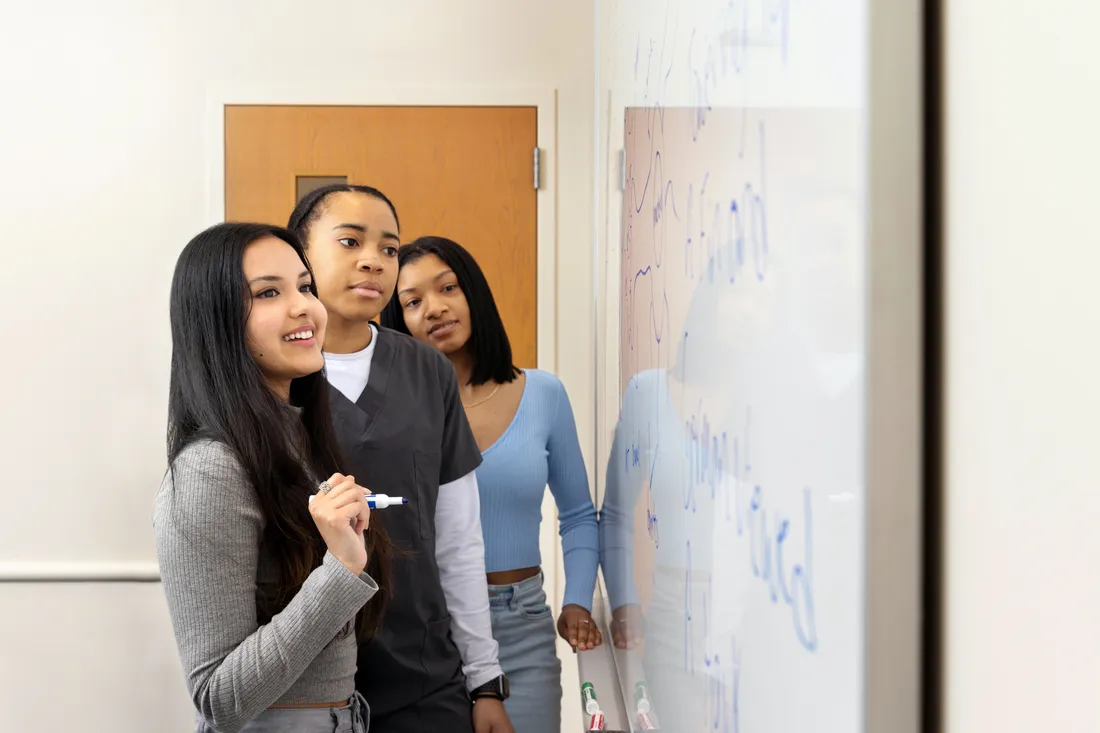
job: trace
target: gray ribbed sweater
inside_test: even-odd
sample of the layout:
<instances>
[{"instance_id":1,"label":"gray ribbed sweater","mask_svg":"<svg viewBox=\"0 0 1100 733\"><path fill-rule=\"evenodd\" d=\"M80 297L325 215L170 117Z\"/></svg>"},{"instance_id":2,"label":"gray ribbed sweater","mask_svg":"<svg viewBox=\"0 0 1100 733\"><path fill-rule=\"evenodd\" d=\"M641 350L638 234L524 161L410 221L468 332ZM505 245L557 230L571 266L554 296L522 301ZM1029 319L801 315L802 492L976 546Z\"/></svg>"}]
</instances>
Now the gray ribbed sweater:
<instances>
[{"instance_id":1,"label":"gray ribbed sweater","mask_svg":"<svg viewBox=\"0 0 1100 733\"><path fill-rule=\"evenodd\" d=\"M167 473L158 493L154 514L155 539L164 590L183 667L194 704L209 724L222 733L234 733L271 705L336 701L349 698L354 692L357 646L354 628L354 616L377 591L377 584L365 573L356 576L331 553L326 553L322 565L315 569L285 609L262 627L257 621L256 594L274 579L272 561L260 550L264 523L257 500L236 458L224 444L206 441L189 445L176 460L173 471Z\"/></svg>"}]
</instances>

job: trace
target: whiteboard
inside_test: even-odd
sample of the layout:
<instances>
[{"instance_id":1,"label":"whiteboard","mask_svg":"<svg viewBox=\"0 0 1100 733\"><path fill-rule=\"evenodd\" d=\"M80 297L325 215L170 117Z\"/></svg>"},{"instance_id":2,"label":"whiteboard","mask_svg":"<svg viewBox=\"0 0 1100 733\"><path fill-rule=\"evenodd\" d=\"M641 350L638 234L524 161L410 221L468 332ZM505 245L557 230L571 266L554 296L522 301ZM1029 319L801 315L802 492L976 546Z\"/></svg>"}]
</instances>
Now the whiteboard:
<instances>
[{"instance_id":1,"label":"whiteboard","mask_svg":"<svg viewBox=\"0 0 1100 733\"><path fill-rule=\"evenodd\" d=\"M630 604L641 610L639 646L616 655L620 685L637 730L636 684L643 683L649 718L663 730L853 733L880 729L878 720L902 721L892 732L918 723L920 299L918 115L906 125L892 124L892 154L878 156L888 117L876 113L872 54L917 96L914 45L875 51L892 27L870 17L864 0L665 3L610 2L600 8L599 80L606 116L602 134L602 222L598 384L601 397L599 454L606 467L600 492L602 571L611 609ZM891 627L902 641L890 656L874 631ZM876 529L885 530L894 547L878 554Z\"/></svg>"}]
</instances>

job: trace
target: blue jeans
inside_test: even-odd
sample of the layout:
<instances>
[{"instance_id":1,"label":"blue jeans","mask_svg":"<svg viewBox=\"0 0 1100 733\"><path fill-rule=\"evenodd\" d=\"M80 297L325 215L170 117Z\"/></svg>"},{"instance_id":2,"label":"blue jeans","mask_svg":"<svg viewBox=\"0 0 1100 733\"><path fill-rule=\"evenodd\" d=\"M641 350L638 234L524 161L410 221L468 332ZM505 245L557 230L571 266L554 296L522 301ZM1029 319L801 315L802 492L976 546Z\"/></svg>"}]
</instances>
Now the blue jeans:
<instances>
[{"instance_id":1,"label":"blue jeans","mask_svg":"<svg viewBox=\"0 0 1100 733\"><path fill-rule=\"evenodd\" d=\"M369 706L361 695L355 693L347 706L336 708L268 708L241 729L241 733L365 733L369 730L370 714ZM201 715L196 715L196 733L214 733L215 729L204 720Z\"/></svg>"},{"instance_id":2,"label":"blue jeans","mask_svg":"<svg viewBox=\"0 0 1100 733\"><path fill-rule=\"evenodd\" d=\"M509 681L510 695L505 706L516 733L561 733L561 665L556 653L556 636L555 622L543 588L543 577L541 573L513 585L488 585L493 636L499 647L499 661Z\"/></svg>"}]
</instances>

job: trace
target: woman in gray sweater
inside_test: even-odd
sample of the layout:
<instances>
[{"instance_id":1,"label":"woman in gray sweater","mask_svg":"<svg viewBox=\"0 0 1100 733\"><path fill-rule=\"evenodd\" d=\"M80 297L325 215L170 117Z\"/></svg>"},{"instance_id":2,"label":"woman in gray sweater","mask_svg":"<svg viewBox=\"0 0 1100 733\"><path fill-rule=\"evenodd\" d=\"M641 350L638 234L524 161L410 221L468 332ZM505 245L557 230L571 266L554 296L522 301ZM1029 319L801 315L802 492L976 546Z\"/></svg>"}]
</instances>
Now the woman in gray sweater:
<instances>
[{"instance_id":1,"label":"woman in gray sweater","mask_svg":"<svg viewBox=\"0 0 1100 733\"><path fill-rule=\"evenodd\" d=\"M354 686L358 640L369 637L379 624L386 595L389 541L365 501L364 489L338 471L342 462L332 426L321 349L328 315L316 296L312 274L295 234L279 227L234 223L217 225L194 237L178 258L171 289L172 358L169 403L168 470L158 493L154 516L156 545L164 588L187 683L198 712L197 733L367 731L370 711Z\"/></svg>"}]
</instances>

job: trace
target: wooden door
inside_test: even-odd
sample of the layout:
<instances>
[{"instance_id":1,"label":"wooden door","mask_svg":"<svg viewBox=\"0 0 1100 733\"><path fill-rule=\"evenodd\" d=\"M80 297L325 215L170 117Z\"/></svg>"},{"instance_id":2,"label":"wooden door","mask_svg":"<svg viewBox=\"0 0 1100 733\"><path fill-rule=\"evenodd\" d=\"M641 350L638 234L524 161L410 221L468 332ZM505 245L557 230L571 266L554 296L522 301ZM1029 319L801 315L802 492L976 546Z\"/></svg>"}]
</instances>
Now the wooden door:
<instances>
[{"instance_id":1,"label":"wooden door","mask_svg":"<svg viewBox=\"0 0 1100 733\"><path fill-rule=\"evenodd\" d=\"M459 242L472 253L486 274L512 344L514 360L519 367L537 367L537 245L536 192L533 186L533 150L537 143L537 109L533 107L417 107L251 106L225 107L225 219L285 225L300 193L334 179L377 187L393 201L400 217L402 242L424 235L441 235Z\"/></svg>"}]
</instances>

